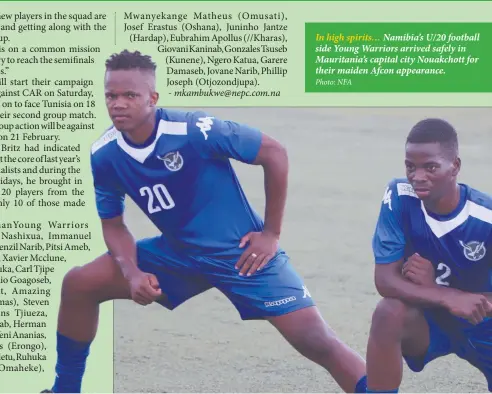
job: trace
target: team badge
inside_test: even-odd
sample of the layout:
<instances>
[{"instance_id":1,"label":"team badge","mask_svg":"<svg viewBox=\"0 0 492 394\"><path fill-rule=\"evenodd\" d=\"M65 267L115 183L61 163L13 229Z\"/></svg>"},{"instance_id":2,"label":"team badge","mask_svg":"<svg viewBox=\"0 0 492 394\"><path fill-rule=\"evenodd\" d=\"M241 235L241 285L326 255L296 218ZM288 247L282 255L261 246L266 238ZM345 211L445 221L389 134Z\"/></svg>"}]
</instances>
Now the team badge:
<instances>
[{"instance_id":1,"label":"team badge","mask_svg":"<svg viewBox=\"0 0 492 394\"><path fill-rule=\"evenodd\" d=\"M178 151L174 152L170 152L166 154L162 157L161 156L157 156L158 159L163 161L167 169L174 172L180 170L183 166L184 162L183 158Z\"/></svg>"},{"instance_id":2,"label":"team badge","mask_svg":"<svg viewBox=\"0 0 492 394\"><path fill-rule=\"evenodd\" d=\"M486 249L484 243L485 242L471 241L465 244L463 241L459 241L463 249L464 254L467 259L473 261L478 261L482 259L485 255L486 253Z\"/></svg>"}]
</instances>

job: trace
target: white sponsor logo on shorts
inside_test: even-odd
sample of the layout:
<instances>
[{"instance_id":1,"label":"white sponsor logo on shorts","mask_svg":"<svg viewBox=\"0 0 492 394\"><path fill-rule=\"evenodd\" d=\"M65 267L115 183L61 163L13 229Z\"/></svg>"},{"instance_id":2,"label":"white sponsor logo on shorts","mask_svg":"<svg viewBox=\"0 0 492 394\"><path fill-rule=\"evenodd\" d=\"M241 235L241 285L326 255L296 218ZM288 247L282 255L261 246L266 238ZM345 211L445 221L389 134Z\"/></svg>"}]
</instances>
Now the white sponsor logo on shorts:
<instances>
[{"instance_id":1,"label":"white sponsor logo on shorts","mask_svg":"<svg viewBox=\"0 0 492 394\"><path fill-rule=\"evenodd\" d=\"M284 305L291 302L296 300L296 298L295 296L291 296L277 301L266 302L264 303L266 307L270 307Z\"/></svg>"},{"instance_id":2,"label":"white sponsor logo on shorts","mask_svg":"<svg viewBox=\"0 0 492 394\"><path fill-rule=\"evenodd\" d=\"M308 298L306 297L312 298L310 293L306 286L304 285L302 286L303 292L303 298Z\"/></svg>"}]
</instances>

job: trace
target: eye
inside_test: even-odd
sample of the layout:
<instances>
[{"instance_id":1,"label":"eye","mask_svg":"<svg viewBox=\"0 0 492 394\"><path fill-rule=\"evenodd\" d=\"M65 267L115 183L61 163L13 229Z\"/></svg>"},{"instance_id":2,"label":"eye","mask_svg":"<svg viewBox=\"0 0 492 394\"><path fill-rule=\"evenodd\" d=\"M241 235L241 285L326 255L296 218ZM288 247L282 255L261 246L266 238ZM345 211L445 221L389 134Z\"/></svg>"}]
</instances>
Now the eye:
<instances>
[{"instance_id":1,"label":"eye","mask_svg":"<svg viewBox=\"0 0 492 394\"><path fill-rule=\"evenodd\" d=\"M427 170L430 172L435 172L437 169L438 168L437 165L433 164L432 164L428 166L427 165Z\"/></svg>"},{"instance_id":2,"label":"eye","mask_svg":"<svg viewBox=\"0 0 492 394\"><path fill-rule=\"evenodd\" d=\"M127 94L126 96L131 99L133 99L137 97L138 96L134 93L130 93L132 92L128 93Z\"/></svg>"},{"instance_id":3,"label":"eye","mask_svg":"<svg viewBox=\"0 0 492 394\"><path fill-rule=\"evenodd\" d=\"M415 166L413 164L407 163L404 165L406 166L406 170L410 172L414 171L415 170Z\"/></svg>"}]
</instances>

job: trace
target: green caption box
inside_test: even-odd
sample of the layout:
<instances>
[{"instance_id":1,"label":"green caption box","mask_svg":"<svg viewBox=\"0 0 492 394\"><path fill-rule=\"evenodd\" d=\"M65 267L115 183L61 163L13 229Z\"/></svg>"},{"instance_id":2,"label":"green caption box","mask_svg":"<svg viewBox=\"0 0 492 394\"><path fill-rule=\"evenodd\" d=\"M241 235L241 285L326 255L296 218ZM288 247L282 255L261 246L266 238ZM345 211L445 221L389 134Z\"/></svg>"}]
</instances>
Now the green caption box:
<instances>
[{"instance_id":1,"label":"green caption box","mask_svg":"<svg viewBox=\"0 0 492 394\"><path fill-rule=\"evenodd\" d=\"M490 75L492 68L492 23L306 23L305 28L305 92L461 92L492 92L492 79Z\"/></svg>"}]
</instances>

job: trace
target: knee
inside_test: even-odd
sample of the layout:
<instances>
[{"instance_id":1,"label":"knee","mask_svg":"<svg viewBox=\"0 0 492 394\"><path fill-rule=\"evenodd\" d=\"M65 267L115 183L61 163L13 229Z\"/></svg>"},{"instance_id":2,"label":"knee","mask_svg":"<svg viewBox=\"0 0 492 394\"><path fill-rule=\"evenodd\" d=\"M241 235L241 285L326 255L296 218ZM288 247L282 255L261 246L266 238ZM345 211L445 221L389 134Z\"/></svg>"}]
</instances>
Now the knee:
<instances>
[{"instance_id":1,"label":"knee","mask_svg":"<svg viewBox=\"0 0 492 394\"><path fill-rule=\"evenodd\" d=\"M388 333L388 331L402 331L406 325L412 318L416 311L416 309L397 299L387 298L383 298L378 304L372 316L372 328L375 328L378 333Z\"/></svg>"},{"instance_id":2,"label":"knee","mask_svg":"<svg viewBox=\"0 0 492 394\"><path fill-rule=\"evenodd\" d=\"M94 288L93 284L85 273L83 267L78 266L69 270L65 275L62 284L62 297L69 297L73 296L77 297L89 295L94 294L96 289Z\"/></svg>"},{"instance_id":3,"label":"knee","mask_svg":"<svg viewBox=\"0 0 492 394\"><path fill-rule=\"evenodd\" d=\"M340 346L344 346L343 342L335 334L324 322L320 322L307 328L292 342L300 354L317 363L323 365L329 360L338 355Z\"/></svg>"}]
</instances>

